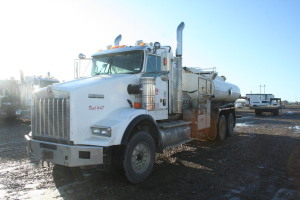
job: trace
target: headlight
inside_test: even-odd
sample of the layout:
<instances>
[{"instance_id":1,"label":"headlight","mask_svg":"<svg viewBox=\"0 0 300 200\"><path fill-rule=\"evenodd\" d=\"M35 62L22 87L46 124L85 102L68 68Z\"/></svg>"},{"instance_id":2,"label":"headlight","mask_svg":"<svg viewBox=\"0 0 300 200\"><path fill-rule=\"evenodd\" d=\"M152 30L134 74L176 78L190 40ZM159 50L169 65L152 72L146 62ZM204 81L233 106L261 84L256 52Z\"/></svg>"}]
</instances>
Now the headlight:
<instances>
[{"instance_id":1,"label":"headlight","mask_svg":"<svg viewBox=\"0 0 300 200\"><path fill-rule=\"evenodd\" d=\"M111 137L111 128L109 127L103 127L93 126L92 128L91 126L92 134L102 136Z\"/></svg>"}]
</instances>

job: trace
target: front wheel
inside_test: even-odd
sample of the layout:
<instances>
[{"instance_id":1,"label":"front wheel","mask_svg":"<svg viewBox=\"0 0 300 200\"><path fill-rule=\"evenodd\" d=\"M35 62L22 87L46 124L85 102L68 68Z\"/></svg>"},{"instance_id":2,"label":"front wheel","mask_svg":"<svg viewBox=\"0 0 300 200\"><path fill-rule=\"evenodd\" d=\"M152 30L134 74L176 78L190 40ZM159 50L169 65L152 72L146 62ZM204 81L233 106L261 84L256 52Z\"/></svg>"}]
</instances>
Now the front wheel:
<instances>
[{"instance_id":1,"label":"front wheel","mask_svg":"<svg viewBox=\"0 0 300 200\"><path fill-rule=\"evenodd\" d=\"M155 144L153 139L147 132L143 131L138 131L130 140L126 146L125 151L123 163L125 174L129 182L134 183L134 184L142 182L150 175L154 165L155 159Z\"/></svg>"}]
</instances>

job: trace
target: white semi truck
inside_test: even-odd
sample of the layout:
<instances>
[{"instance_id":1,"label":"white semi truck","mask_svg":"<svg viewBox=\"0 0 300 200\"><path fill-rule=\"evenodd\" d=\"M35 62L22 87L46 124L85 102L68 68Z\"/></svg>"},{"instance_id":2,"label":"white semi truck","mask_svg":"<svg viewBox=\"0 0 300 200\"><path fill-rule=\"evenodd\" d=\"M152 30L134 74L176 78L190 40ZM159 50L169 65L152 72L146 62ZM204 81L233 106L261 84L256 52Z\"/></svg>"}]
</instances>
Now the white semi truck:
<instances>
[{"instance_id":1,"label":"white semi truck","mask_svg":"<svg viewBox=\"0 0 300 200\"><path fill-rule=\"evenodd\" d=\"M80 167L94 165L100 165L108 163L120 166L130 183L139 183L145 180L150 174L154 166L156 152L162 152L163 149L177 146L195 139L223 140L233 132L236 116L234 105L235 100L240 97L240 92L238 87L225 81L225 77L218 76L215 70L203 70L196 68L182 67L182 34L184 27L183 21L177 28L177 45L175 57L170 46L162 46L157 42L153 44L146 44L139 40L135 46L119 45L121 37L117 37L114 46L92 55L92 65L90 77L81 78L68 82L49 86L34 93L32 111L32 130L26 137L28 144L28 152L31 158L36 161L41 160L68 167Z\"/></svg>"}]
</instances>

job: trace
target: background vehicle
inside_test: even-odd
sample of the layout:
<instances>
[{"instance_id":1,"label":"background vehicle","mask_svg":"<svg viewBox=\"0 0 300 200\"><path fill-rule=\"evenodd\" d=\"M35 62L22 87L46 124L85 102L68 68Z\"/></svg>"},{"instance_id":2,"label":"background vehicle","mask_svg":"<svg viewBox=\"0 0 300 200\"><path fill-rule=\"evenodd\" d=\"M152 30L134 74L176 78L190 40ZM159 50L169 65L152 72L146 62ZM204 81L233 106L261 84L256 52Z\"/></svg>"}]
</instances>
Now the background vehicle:
<instances>
[{"instance_id":1,"label":"background vehicle","mask_svg":"<svg viewBox=\"0 0 300 200\"><path fill-rule=\"evenodd\" d=\"M155 152L160 152L165 148L170 148L190 141L194 139L222 140L233 133L236 120L236 115L234 105L235 100L240 97L240 92L238 87L225 81L225 77L220 77L215 69L203 70L199 68L182 67L182 34L184 27L183 21L177 28L177 45L175 57L170 46L161 46L159 42L147 44L139 40L135 46L120 45L121 35L116 38L114 46L94 54L91 59L92 65L89 77L80 78L80 65L76 65L75 70L78 80L53 85L35 92L33 97L32 132L26 136L28 143L28 151L33 160L42 160L69 167L76 167L109 163L122 168L128 180L132 183L138 183L144 181L150 174L153 168L155 160ZM81 60L86 58L80 54Z\"/></svg>"},{"instance_id":2,"label":"background vehicle","mask_svg":"<svg viewBox=\"0 0 300 200\"><path fill-rule=\"evenodd\" d=\"M249 100L249 104L250 108L257 106L264 105L269 105L270 103L270 98L274 98L274 95L272 94L246 94L246 98Z\"/></svg>"},{"instance_id":3,"label":"background vehicle","mask_svg":"<svg viewBox=\"0 0 300 200\"><path fill-rule=\"evenodd\" d=\"M21 104L20 106L16 112L16 116L19 118L26 119L31 119L31 114L32 98L32 94L37 90L59 82L60 81L50 76L50 74L48 71L48 75L44 77L40 76L25 76L25 78L22 71L21 73L21 81L19 85L19 87L20 93L19 93Z\"/></svg>"},{"instance_id":4,"label":"background vehicle","mask_svg":"<svg viewBox=\"0 0 300 200\"><path fill-rule=\"evenodd\" d=\"M273 114L274 115L279 115L280 111L283 107L281 103L281 98L270 98L270 101L266 104L253 107L254 110L256 115L260 115L264 112L269 112Z\"/></svg>"},{"instance_id":5,"label":"background vehicle","mask_svg":"<svg viewBox=\"0 0 300 200\"><path fill-rule=\"evenodd\" d=\"M255 110L255 114L257 115L261 115L264 112L270 112L274 115L278 115L280 113L280 109L282 109L281 100L281 98L275 98L273 94L246 94L247 99L248 97L250 108Z\"/></svg>"},{"instance_id":6,"label":"background vehicle","mask_svg":"<svg viewBox=\"0 0 300 200\"><path fill-rule=\"evenodd\" d=\"M16 111L20 106L20 102L19 89L17 81L13 79L9 80L0 80L0 117L4 119L14 119L16 116Z\"/></svg>"}]
</instances>

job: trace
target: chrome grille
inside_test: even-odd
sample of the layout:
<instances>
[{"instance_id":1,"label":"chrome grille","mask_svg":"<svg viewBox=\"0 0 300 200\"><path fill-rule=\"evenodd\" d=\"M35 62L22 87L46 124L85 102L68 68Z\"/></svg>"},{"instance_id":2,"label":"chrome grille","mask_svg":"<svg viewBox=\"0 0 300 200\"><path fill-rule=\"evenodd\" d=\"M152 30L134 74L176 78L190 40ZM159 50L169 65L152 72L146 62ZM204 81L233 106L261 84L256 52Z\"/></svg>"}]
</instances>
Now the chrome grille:
<instances>
[{"instance_id":1,"label":"chrome grille","mask_svg":"<svg viewBox=\"0 0 300 200\"><path fill-rule=\"evenodd\" d=\"M49 138L53 138L61 140L70 140L70 98L33 98L32 117L32 135L42 137Z\"/></svg>"}]
</instances>

